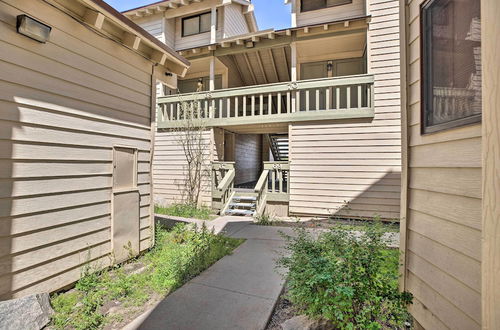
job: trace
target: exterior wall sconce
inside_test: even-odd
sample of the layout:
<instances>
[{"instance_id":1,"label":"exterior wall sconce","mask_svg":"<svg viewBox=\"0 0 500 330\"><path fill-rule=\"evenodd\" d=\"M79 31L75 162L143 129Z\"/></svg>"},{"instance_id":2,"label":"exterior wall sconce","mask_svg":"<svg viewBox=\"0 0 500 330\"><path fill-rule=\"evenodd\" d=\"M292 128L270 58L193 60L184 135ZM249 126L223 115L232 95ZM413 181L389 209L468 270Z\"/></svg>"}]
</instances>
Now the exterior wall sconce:
<instances>
[{"instance_id":1,"label":"exterior wall sconce","mask_svg":"<svg viewBox=\"0 0 500 330\"><path fill-rule=\"evenodd\" d=\"M45 43L48 41L50 33L52 28L49 26L26 15L18 15L17 18L17 22L16 27L18 33L28 37L41 43Z\"/></svg>"},{"instance_id":2,"label":"exterior wall sconce","mask_svg":"<svg viewBox=\"0 0 500 330\"><path fill-rule=\"evenodd\" d=\"M333 61L328 61L327 64L327 71L329 72L333 71Z\"/></svg>"}]
</instances>

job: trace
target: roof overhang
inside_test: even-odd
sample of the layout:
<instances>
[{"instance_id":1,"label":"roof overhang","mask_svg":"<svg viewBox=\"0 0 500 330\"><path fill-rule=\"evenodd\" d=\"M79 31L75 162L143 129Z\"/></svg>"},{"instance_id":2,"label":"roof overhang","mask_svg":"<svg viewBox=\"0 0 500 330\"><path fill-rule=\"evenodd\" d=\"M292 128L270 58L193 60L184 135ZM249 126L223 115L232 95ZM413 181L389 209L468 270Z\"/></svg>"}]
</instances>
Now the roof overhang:
<instances>
[{"instance_id":1,"label":"roof overhang","mask_svg":"<svg viewBox=\"0 0 500 330\"><path fill-rule=\"evenodd\" d=\"M93 30L100 34L104 35L146 58L155 64L163 67L166 72L170 72L182 76L185 74L190 65L189 61L169 47L164 44L102 0L49 0L53 5L60 8L69 14L74 18L79 20Z\"/></svg>"},{"instance_id":2,"label":"roof overhang","mask_svg":"<svg viewBox=\"0 0 500 330\"><path fill-rule=\"evenodd\" d=\"M169 16L180 16L184 15L183 13L175 14L175 10L179 8L191 5L198 5L207 0L163 0L122 12L126 16L131 19L136 19L153 15L166 13L167 11ZM254 32L258 30L257 23L254 12L254 6L249 0L216 0L216 6L224 6L232 4L237 4L243 6L242 11L248 24L250 31Z\"/></svg>"},{"instance_id":3,"label":"roof overhang","mask_svg":"<svg viewBox=\"0 0 500 330\"><path fill-rule=\"evenodd\" d=\"M361 16L347 19L339 20L316 24L278 30L271 29L254 32L220 40L216 43L187 49L179 50L179 54L191 58L196 58L202 56L221 56L231 54L246 52L263 48L284 46L289 44L294 41L308 40L315 38L324 38L336 34L341 34L357 32L360 30L367 30L371 16Z\"/></svg>"}]
</instances>

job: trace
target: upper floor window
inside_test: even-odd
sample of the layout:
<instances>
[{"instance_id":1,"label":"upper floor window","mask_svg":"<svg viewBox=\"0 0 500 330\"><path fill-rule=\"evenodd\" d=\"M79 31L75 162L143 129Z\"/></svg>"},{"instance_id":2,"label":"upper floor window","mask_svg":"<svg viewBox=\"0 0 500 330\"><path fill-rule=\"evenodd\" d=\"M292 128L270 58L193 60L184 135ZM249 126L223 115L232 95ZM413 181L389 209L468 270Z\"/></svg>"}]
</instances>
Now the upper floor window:
<instances>
[{"instance_id":1,"label":"upper floor window","mask_svg":"<svg viewBox=\"0 0 500 330\"><path fill-rule=\"evenodd\" d=\"M182 18L182 36L184 37L198 34L208 32L210 32L211 28L211 13L207 12L193 16Z\"/></svg>"},{"instance_id":2,"label":"upper floor window","mask_svg":"<svg viewBox=\"0 0 500 330\"><path fill-rule=\"evenodd\" d=\"M301 0L301 12L311 11L314 10L337 6L352 3L352 0Z\"/></svg>"},{"instance_id":3,"label":"upper floor window","mask_svg":"<svg viewBox=\"0 0 500 330\"><path fill-rule=\"evenodd\" d=\"M480 0L430 0L422 5L421 9L422 25L422 110L422 133L429 133L473 123L480 122L481 118L481 39L480 16Z\"/></svg>"}]
</instances>

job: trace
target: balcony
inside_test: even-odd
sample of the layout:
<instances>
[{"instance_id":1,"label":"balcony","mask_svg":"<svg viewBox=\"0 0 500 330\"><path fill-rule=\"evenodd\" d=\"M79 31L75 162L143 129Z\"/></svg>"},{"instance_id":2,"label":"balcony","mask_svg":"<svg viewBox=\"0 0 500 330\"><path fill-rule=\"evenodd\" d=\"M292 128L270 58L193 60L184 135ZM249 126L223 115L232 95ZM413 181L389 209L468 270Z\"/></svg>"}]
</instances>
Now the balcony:
<instances>
[{"instance_id":1,"label":"balcony","mask_svg":"<svg viewBox=\"0 0 500 330\"><path fill-rule=\"evenodd\" d=\"M373 75L355 75L351 76L305 80L293 82L283 82L263 85L249 86L188 94L171 95L158 98L158 109L157 124L159 129L166 129L187 126L187 117L203 121L204 125L208 127L218 127L275 123L273 124L299 122L350 119L368 119L374 117L373 96Z\"/></svg>"}]
</instances>

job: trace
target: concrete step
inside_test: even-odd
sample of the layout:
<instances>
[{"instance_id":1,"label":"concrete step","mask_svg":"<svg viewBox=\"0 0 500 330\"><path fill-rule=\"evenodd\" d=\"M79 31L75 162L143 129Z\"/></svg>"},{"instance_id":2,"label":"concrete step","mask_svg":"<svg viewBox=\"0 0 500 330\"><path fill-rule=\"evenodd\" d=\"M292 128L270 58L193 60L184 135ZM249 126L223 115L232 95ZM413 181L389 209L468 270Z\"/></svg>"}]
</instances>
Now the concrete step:
<instances>
[{"instance_id":1,"label":"concrete step","mask_svg":"<svg viewBox=\"0 0 500 330\"><path fill-rule=\"evenodd\" d=\"M226 211L226 215L236 215L249 216L253 216L255 212L252 210L234 209L230 209Z\"/></svg>"},{"instance_id":2,"label":"concrete step","mask_svg":"<svg viewBox=\"0 0 500 330\"><path fill-rule=\"evenodd\" d=\"M235 195L232 200L235 201L255 201L257 200L257 196L241 195Z\"/></svg>"},{"instance_id":3,"label":"concrete step","mask_svg":"<svg viewBox=\"0 0 500 330\"><path fill-rule=\"evenodd\" d=\"M229 206L230 209L236 208L240 208L255 209L256 205L255 203L230 203Z\"/></svg>"}]
</instances>

